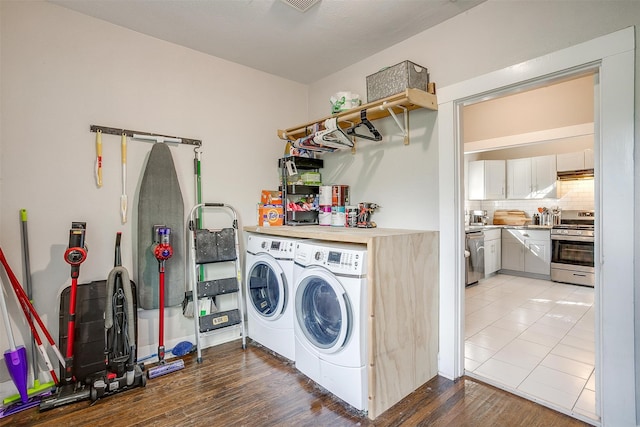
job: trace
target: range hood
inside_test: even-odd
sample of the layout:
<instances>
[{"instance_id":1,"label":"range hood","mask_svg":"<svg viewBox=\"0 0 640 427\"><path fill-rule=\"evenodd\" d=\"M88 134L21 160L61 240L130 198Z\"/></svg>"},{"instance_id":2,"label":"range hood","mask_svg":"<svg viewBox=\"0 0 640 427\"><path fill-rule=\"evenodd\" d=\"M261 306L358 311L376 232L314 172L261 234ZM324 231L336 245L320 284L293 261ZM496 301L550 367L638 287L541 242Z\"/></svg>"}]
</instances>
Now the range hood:
<instances>
[{"instance_id":1,"label":"range hood","mask_svg":"<svg viewBox=\"0 0 640 427\"><path fill-rule=\"evenodd\" d=\"M580 169L582 170L562 171L557 171L557 178L562 181L573 180L590 179L594 178L594 169Z\"/></svg>"}]
</instances>

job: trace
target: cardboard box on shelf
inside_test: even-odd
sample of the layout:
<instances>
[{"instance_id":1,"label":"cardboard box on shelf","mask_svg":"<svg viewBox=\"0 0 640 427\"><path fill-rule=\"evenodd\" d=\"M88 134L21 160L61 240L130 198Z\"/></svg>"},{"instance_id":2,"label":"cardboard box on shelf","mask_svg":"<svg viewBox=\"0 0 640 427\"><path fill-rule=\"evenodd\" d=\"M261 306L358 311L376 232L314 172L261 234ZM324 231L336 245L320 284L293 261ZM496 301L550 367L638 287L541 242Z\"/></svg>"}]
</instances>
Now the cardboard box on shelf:
<instances>
[{"instance_id":1,"label":"cardboard box on shelf","mask_svg":"<svg viewBox=\"0 0 640 427\"><path fill-rule=\"evenodd\" d=\"M270 190L262 190L261 199L261 205L282 205L282 195L280 191Z\"/></svg>"}]
</instances>

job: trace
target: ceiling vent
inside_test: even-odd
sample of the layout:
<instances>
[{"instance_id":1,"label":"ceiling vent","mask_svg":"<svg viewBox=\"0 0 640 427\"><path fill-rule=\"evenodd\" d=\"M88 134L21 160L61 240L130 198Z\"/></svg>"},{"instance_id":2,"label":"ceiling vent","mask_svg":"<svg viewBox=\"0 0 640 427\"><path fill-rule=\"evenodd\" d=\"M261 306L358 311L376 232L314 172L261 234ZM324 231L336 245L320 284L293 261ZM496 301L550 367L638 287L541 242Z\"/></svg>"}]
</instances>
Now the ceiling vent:
<instances>
[{"instance_id":1,"label":"ceiling vent","mask_svg":"<svg viewBox=\"0 0 640 427\"><path fill-rule=\"evenodd\" d=\"M311 8L314 5L320 1L321 0L280 0L284 3L288 5L301 12L304 12Z\"/></svg>"}]
</instances>

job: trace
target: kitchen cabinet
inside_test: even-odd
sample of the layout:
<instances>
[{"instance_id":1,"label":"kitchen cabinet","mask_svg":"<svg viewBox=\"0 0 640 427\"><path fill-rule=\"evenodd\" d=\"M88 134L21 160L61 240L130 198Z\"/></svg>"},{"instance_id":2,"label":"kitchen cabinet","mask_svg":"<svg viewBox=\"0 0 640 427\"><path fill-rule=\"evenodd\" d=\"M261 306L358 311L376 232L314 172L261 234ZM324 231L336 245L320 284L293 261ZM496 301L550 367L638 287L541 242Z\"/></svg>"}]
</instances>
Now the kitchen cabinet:
<instances>
[{"instance_id":1,"label":"kitchen cabinet","mask_svg":"<svg viewBox=\"0 0 640 427\"><path fill-rule=\"evenodd\" d=\"M585 150L576 152L559 154L557 156L557 172L582 170L585 169L592 169L594 166L594 157L592 149L585 149Z\"/></svg>"},{"instance_id":2,"label":"kitchen cabinet","mask_svg":"<svg viewBox=\"0 0 640 427\"><path fill-rule=\"evenodd\" d=\"M503 160L482 160L469 162L468 169L468 200L500 200L506 198L505 185L505 176L506 162Z\"/></svg>"},{"instance_id":3,"label":"kitchen cabinet","mask_svg":"<svg viewBox=\"0 0 640 427\"><path fill-rule=\"evenodd\" d=\"M484 229L484 244L485 278L501 269L501 231L500 227L495 229Z\"/></svg>"},{"instance_id":4,"label":"kitchen cabinet","mask_svg":"<svg viewBox=\"0 0 640 427\"><path fill-rule=\"evenodd\" d=\"M531 161L528 157L521 159L510 159L506 161L507 189L507 199L524 199L529 198L531 190Z\"/></svg>"},{"instance_id":5,"label":"kitchen cabinet","mask_svg":"<svg viewBox=\"0 0 640 427\"><path fill-rule=\"evenodd\" d=\"M248 232L299 239L309 239L366 244L368 252L366 326L367 341L368 417L374 419L438 374L438 325L439 259L438 250L439 232L430 231L377 228L366 229L309 225L304 227L279 226L275 227L249 226L243 228Z\"/></svg>"},{"instance_id":6,"label":"kitchen cabinet","mask_svg":"<svg viewBox=\"0 0 640 427\"><path fill-rule=\"evenodd\" d=\"M517 273L522 273L536 277L542 277L546 278L550 277L551 247L550 230L514 229L502 229L502 239L501 270Z\"/></svg>"},{"instance_id":7,"label":"kitchen cabinet","mask_svg":"<svg viewBox=\"0 0 640 427\"><path fill-rule=\"evenodd\" d=\"M514 159L510 159L506 161L507 179L507 199L531 199L556 198L556 184L557 176L555 155L548 155L528 158Z\"/></svg>"}]
</instances>

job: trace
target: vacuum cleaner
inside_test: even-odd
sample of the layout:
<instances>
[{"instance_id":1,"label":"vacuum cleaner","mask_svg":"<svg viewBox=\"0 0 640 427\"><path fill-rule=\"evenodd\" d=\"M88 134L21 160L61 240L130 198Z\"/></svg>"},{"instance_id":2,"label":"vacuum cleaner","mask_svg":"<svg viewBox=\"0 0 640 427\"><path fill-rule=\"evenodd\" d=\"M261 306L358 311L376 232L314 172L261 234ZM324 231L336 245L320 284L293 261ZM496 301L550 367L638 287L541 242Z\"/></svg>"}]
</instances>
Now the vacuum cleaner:
<instances>
[{"instance_id":1,"label":"vacuum cleaner","mask_svg":"<svg viewBox=\"0 0 640 427\"><path fill-rule=\"evenodd\" d=\"M67 263L71 265L71 288L69 308L69 319L67 325L67 337L64 376L54 394L40 403L40 411L46 410L87 399L90 397L90 388L83 383L75 380L74 375L74 339L75 331L76 299L80 266L86 259L87 253L85 242L86 222L72 222L72 226L70 230L68 249L65 251L64 258Z\"/></svg>"},{"instance_id":2,"label":"vacuum cleaner","mask_svg":"<svg viewBox=\"0 0 640 427\"><path fill-rule=\"evenodd\" d=\"M184 368L184 361L181 359L168 363L164 359L165 355L164 338L164 293L165 271L165 263L173 254L173 250L170 243L170 237L171 229L164 226L154 226L154 236L157 243L154 249L154 255L159 264L159 341L157 353L159 361L155 367L150 368L147 372L149 380L151 379L177 371Z\"/></svg>"},{"instance_id":3,"label":"vacuum cleaner","mask_svg":"<svg viewBox=\"0 0 640 427\"><path fill-rule=\"evenodd\" d=\"M119 231L116 236L114 269L109 273L107 280L107 295L104 313L105 351L105 371L104 375L94 378L90 393L90 398L93 403L99 398L140 386L146 387L146 378L143 372L143 364L136 364L136 315L134 301L134 294L128 272L121 264L121 235Z\"/></svg>"}]
</instances>

